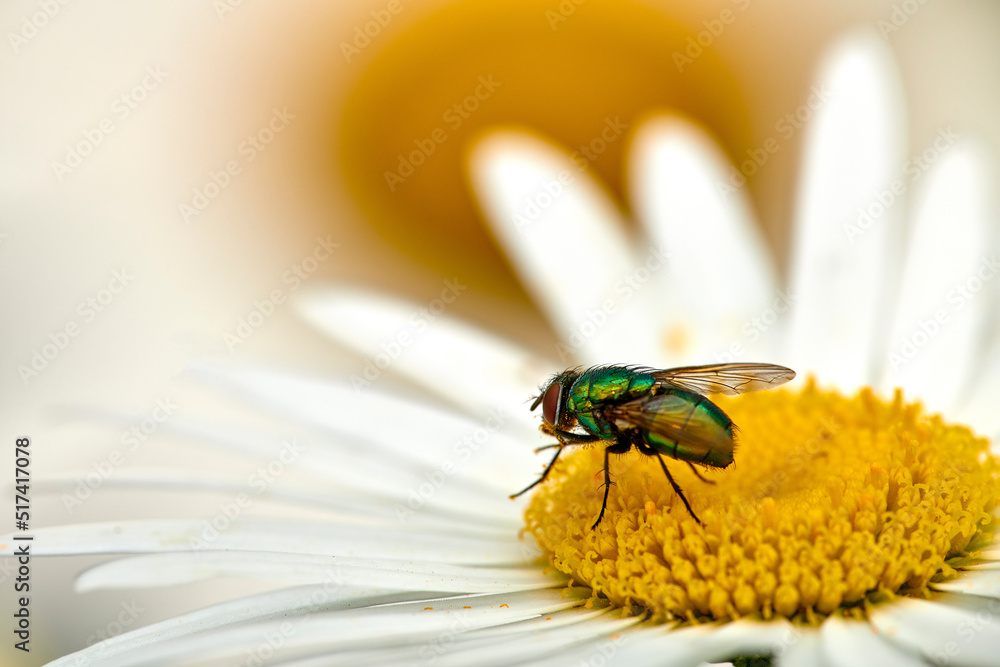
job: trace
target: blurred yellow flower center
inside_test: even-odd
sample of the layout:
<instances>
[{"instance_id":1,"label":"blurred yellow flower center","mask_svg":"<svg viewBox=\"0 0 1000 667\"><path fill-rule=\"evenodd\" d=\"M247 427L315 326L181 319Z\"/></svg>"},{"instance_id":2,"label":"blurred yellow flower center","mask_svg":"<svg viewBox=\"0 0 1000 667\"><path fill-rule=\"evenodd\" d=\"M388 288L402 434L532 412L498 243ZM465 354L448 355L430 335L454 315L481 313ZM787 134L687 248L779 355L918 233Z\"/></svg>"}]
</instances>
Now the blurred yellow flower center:
<instances>
[{"instance_id":1,"label":"blurred yellow flower center","mask_svg":"<svg viewBox=\"0 0 1000 667\"><path fill-rule=\"evenodd\" d=\"M747 150L756 149L764 139L751 136L750 116L737 73L745 63L726 63L714 39L702 47L693 40L704 27L702 12L690 10L687 22L675 15L680 8L627 0L610 3L536 0L459 1L406 4L384 29L356 54L347 54L357 78L343 105L336 144L341 178L380 238L448 275L455 272L493 292L512 286L504 262L483 225L465 181L464 159L471 141L489 128L513 125L532 129L553 139L577 156L574 169L588 169L624 199L624 157L631 133L650 112L677 108L709 128L731 155L745 159ZM688 51L697 55L689 64L683 60ZM372 20L366 9L363 21Z\"/></svg>"},{"instance_id":2,"label":"blurred yellow flower center","mask_svg":"<svg viewBox=\"0 0 1000 667\"><path fill-rule=\"evenodd\" d=\"M664 458L704 526L696 524L672 490L656 460L634 452L611 459L612 486L604 519L595 531L590 529L601 508L603 447L582 448L568 455L532 500L526 514L527 527L556 567L619 606L649 610L654 619L733 619L748 615L796 617L813 623L843 607L863 614L863 601L874 593L922 595L933 577L954 574L946 559L962 554L974 536L991 522L991 513L1000 498L1000 465L988 452L988 442L965 427L945 424L938 416L927 416L918 404L905 405L899 392L891 403L881 402L868 389L853 398L818 390L811 384L800 393L768 391L717 402L740 428L735 464L725 471L704 473L715 485L698 481L685 464Z\"/></svg>"}]
</instances>

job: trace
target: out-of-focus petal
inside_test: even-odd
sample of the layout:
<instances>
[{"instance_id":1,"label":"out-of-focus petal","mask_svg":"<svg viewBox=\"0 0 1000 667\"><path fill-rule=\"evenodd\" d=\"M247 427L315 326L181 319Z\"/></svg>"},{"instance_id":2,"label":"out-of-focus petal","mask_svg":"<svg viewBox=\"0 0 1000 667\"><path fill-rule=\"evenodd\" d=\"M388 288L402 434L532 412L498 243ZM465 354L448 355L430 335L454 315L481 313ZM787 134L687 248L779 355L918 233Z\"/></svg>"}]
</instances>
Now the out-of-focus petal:
<instances>
[{"instance_id":1,"label":"out-of-focus petal","mask_svg":"<svg viewBox=\"0 0 1000 667\"><path fill-rule=\"evenodd\" d=\"M789 640L774 652L774 664L778 667L832 667L825 661L825 652L818 632L799 629L789 635Z\"/></svg>"},{"instance_id":2,"label":"out-of-focus petal","mask_svg":"<svg viewBox=\"0 0 1000 667\"><path fill-rule=\"evenodd\" d=\"M942 411L955 407L981 362L984 352L986 314L995 304L992 286L982 278L995 276L1000 267L989 251L992 247L990 229L995 224L988 203L991 197L982 158L974 147L952 138L956 145L942 144L943 148L933 147L937 161L923 178L921 196L916 203L898 304L892 328L883 385L886 390L900 385L907 394L924 401L931 410Z\"/></svg>"},{"instance_id":3,"label":"out-of-focus petal","mask_svg":"<svg viewBox=\"0 0 1000 667\"><path fill-rule=\"evenodd\" d=\"M471 631L460 636L437 657L434 667L462 667L469 665L488 667L500 667L510 665L530 665L539 660L556 661L566 664L579 664L568 659L568 654L581 645L597 648L610 643L607 638L621 633L640 621L640 617L616 618L606 613L609 609L593 610L577 607L514 623ZM364 655L372 664L412 664L421 660L420 647L409 646ZM312 664L322 665L321 660Z\"/></svg>"},{"instance_id":4,"label":"out-of-focus petal","mask_svg":"<svg viewBox=\"0 0 1000 667\"><path fill-rule=\"evenodd\" d=\"M785 619L776 619L768 622L736 621L720 625L696 626L671 631L661 629L641 630L628 633L620 648L617 659L628 664L696 665L703 661L709 662L729 659L742 655L758 655L775 653L796 631Z\"/></svg>"},{"instance_id":5,"label":"out-of-focus petal","mask_svg":"<svg viewBox=\"0 0 1000 667\"><path fill-rule=\"evenodd\" d=\"M428 592L390 591L339 586L331 581L324 584L283 588L214 605L137 628L105 640L50 664L57 665L77 665L92 664L99 658L110 658L121 653L131 652L136 661L141 660L143 647L218 629L277 619L287 618L291 615L333 611L428 599ZM442 593L437 597L448 597Z\"/></svg>"},{"instance_id":6,"label":"out-of-focus petal","mask_svg":"<svg viewBox=\"0 0 1000 667\"><path fill-rule=\"evenodd\" d=\"M366 290L328 287L305 292L295 303L305 319L335 340L366 356L366 367L350 379L359 393L377 387L382 372L397 372L476 415L483 415L496 408L524 404L545 377L559 370L559 364L532 354L508 341L445 314L436 316L432 321L420 311L423 306ZM526 408L511 417L532 430L537 427Z\"/></svg>"},{"instance_id":7,"label":"out-of-focus petal","mask_svg":"<svg viewBox=\"0 0 1000 667\"><path fill-rule=\"evenodd\" d=\"M272 520L243 515L234 523L220 523L219 529L208 520L151 520L72 525L38 529L34 534L33 553L40 556L95 554L163 553L191 551L264 552L356 558L364 558L478 566L523 565L522 545L508 536L472 534L401 527L356 525L342 521L309 521L286 518Z\"/></svg>"},{"instance_id":8,"label":"out-of-focus petal","mask_svg":"<svg viewBox=\"0 0 1000 667\"><path fill-rule=\"evenodd\" d=\"M925 664L917 655L908 653L876 634L869 623L862 621L848 621L833 615L825 621L820 629L820 635L824 662L831 667L856 667L860 665L891 665L895 667L920 667Z\"/></svg>"},{"instance_id":9,"label":"out-of-focus petal","mask_svg":"<svg viewBox=\"0 0 1000 667\"><path fill-rule=\"evenodd\" d=\"M1000 569L992 568L979 569L963 571L959 577L948 581L930 584L934 589L959 594L974 595L993 599L996 609L1000 610Z\"/></svg>"},{"instance_id":10,"label":"out-of-focus petal","mask_svg":"<svg viewBox=\"0 0 1000 667\"><path fill-rule=\"evenodd\" d=\"M970 667L989 667L997 664L997 648L1000 644L1000 623L989 607L997 601L990 599L942 594L932 601L908 598L875 607L869 613L870 621L880 635L908 650L918 651L933 663Z\"/></svg>"},{"instance_id":11,"label":"out-of-focus petal","mask_svg":"<svg viewBox=\"0 0 1000 667\"><path fill-rule=\"evenodd\" d=\"M664 268L656 272L654 279L663 295L659 306L649 313L650 319L674 345L677 363L702 363L759 358L773 360L774 336L749 337L741 329L754 318L769 317L767 311L777 300L779 308L788 308L777 288L776 270L744 191L728 183L729 164L715 142L700 128L681 117L661 115L646 121L637 131L630 150L628 167L630 199L637 218L644 225L653 248L661 248L668 259Z\"/></svg>"},{"instance_id":12,"label":"out-of-focus petal","mask_svg":"<svg viewBox=\"0 0 1000 667\"><path fill-rule=\"evenodd\" d=\"M519 130L496 130L486 135L470 150L468 179L485 218L528 291L547 314L565 344L556 356L565 364L575 358L591 363L615 362L649 364L664 357L655 328L650 326L648 305L654 303L653 294L637 282L640 273L649 271L643 264L649 259L636 253L626 236L622 217L605 190L564 151L536 136Z\"/></svg>"},{"instance_id":13,"label":"out-of-focus petal","mask_svg":"<svg viewBox=\"0 0 1000 667\"><path fill-rule=\"evenodd\" d=\"M76 589L81 592L104 589L160 587L191 583L218 577L240 577L293 585L320 583L331 580L348 586L418 591L441 591L455 593L487 593L521 591L556 587L561 583L535 567L486 568L400 560L342 557L279 552L196 551L163 553L122 558L106 562L88 569L77 578Z\"/></svg>"},{"instance_id":14,"label":"out-of-focus petal","mask_svg":"<svg viewBox=\"0 0 1000 667\"><path fill-rule=\"evenodd\" d=\"M956 421L970 425L980 434L993 439L993 452L1000 455L1000 410L996 409L1000 401L1000 341L997 341L977 366L977 378L973 381L971 390L966 398L956 409Z\"/></svg>"},{"instance_id":15,"label":"out-of-focus petal","mask_svg":"<svg viewBox=\"0 0 1000 667\"><path fill-rule=\"evenodd\" d=\"M789 289L795 301L792 311L789 346L791 366L815 371L820 380L850 392L874 380L874 358L880 354L885 310L895 286L887 277L897 275L896 238L903 209L900 196L892 191L906 186L901 177L906 131L900 80L889 47L872 31L865 30L847 36L831 50L808 99L778 123L779 132L790 137L805 126L805 154L797 206Z\"/></svg>"},{"instance_id":16,"label":"out-of-focus petal","mask_svg":"<svg viewBox=\"0 0 1000 667\"><path fill-rule=\"evenodd\" d=\"M145 635L138 641L132 641L132 633L109 639L49 664L60 667L100 661L100 665L185 664L193 659L204 660L243 657L260 646L268 647L267 655L285 660L325 653L344 653L352 650L399 645L423 646L440 638L443 633L450 636L525 620L580 604L580 593L563 595L561 591L537 590L486 596L467 597L463 596L429 602L418 601L357 609L317 610L313 613L237 626L212 629L190 636L169 636ZM279 647L267 643L268 637L281 639Z\"/></svg>"},{"instance_id":17,"label":"out-of-focus petal","mask_svg":"<svg viewBox=\"0 0 1000 667\"><path fill-rule=\"evenodd\" d=\"M374 445L388 453L417 461L433 470L447 462L489 460L501 479L514 477L524 469L525 461L533 458L529 450L537 441L525 442L525 432L537 437L537 430L523 431L514 421L514 415L523 412L506 405L495 406L481 421L426 403L376 390L358 392L342 382L298 376L257 367L233 367L217 364L202 363L190 366L189 374L248 400L256 407L269 410L301 425L319 427L337 436L356 439L360 446ZM517 461L520 456L521 462L511 469L506 461Z\"/></svg>"}]
</instances>

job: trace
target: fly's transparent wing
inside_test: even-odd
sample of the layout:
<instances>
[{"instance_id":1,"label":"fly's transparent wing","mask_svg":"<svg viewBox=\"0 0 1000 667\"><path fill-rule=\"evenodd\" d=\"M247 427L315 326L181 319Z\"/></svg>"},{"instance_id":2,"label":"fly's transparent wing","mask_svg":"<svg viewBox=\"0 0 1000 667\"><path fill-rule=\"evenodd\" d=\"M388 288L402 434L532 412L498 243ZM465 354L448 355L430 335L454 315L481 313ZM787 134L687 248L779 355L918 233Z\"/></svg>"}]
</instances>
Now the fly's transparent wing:
<instances>
[{"instance_id":1,"label":"fly's transparent wing","mask_svg":"<svg viewBox=\"0 0 1000 667\"><path fill-rule=\"evenodd\" d=\"M704 395L714 394L735 395L777 387L793 379L797 375L793 370L779 365L756 363L730 363L685 367L653 371L651 373L659 383L680 387Z\"/></svg>"},{"instance_id":2,"label":"fly's transparent wing","mask_svg":"<svg viewBox=\"0 0 1000 667\"><path fill-rule=\"evenodd\" d=\"M696 402L688 396L668 393L643 397L626 403L604 408L604 416L620 424L624 422L648 431L647 442L658 451L674 458L723 467L732 461L734 442L731 421L718 408L706 410L707 398Z\"/></svg>"}]
</instances>

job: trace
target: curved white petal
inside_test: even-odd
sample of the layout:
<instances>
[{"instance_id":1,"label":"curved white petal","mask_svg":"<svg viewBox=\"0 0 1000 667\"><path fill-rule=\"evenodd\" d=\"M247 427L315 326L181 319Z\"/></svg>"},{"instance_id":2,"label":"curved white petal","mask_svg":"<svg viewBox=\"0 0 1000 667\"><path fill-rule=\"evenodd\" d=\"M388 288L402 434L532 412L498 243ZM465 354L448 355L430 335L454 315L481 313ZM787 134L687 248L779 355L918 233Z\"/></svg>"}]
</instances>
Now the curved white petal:
<instances>
[{"instance_id":1,"label":"curved white petal","mask_svg":"<svg viewBox=\"0 0 1000 667\"><path fill-rule=\"evenodd\" d=\"M538 357L506 340L444 314L435 316L427 312L427 306L360 289L326 287L307 290L294 303L303 317L321 331L365 356L366 366L349 380L357 393L365 393L375 388L382 373L388 371L399 373L475 415L486 415L492 410L525 406L524 410L510 416L513 421L525 423L532 431L536 426L524 403L535 393L540 382L559 369L551 360Z\"/></svg>"},{"instance_id":2,"label":"curved white petal","mask_svg":"<svg viewBox=\"0 0 1000 667\"><path fill-rule=\"evenodd\" d=\"M558 658L571 665L600 663L606 661L610 664L654 664L669 667L676 665L696 665L700 663L701 647L711 639L718 627L706 625L680 628L676 624L658 626L642 626L608 636L602 641L587 643L566 652ZM552 664L551 659L543 658L527 664L545 665Z\"/></svg>"},{"instance_id":3,"label":"curved white petal","mask_svg":"<svg viewBox=\"0 0 1000 667\"><path fill-rule=\"evenodd\" d=\"M232 627L213 629L191 636L146 636L135 642L130 641L132 633L127 633L67 656L51 664L61 667L99 660L101 665L186 664L198 660L246 657L247 652L270 646L267 656L285 660L312 655L340 653L374 646L427 645L441 637L456 637L475 630L521 621L575 606L581 603L581 592L564 595L562 591L538 590L487 596L459 597L392 604L367 608L326 611L321 608L313 613ZM268 644L268 638L281 640Z\"/></svg>"},{"instance_id":4,"label":"curved white petal","mask_svg":"<svg viewBox=\"0 0 1000 667\"><path fill-rule=\"evenodd\" d=\"M649 317L674 345L677 363L704 363L757 358L770 360L777 345L773 335L747 337L742 328L754 318L769 317L775 301L780 309L788 309L777 288L776 270L744 191L728 184L729 163L716 144L701 128L678 116L659 115L648 120L636 131L629 154L628 173L630 200L654 247L662 248L669 261L654 277L664 295L659 306L649 313Z\"/></svg>"},{"instance_id":5,"label":"curved white petal","mask_svg":"<svg viewBox=\"0 0 1000 667\"><path fill-rule=\"evenodd\" d=\"M774 653L774 664L778 667L830 667L825 658L825 653L819 633L812 630L804 630L800 628L790 635L788 641L780 646Z\"/></svg>"},{"instance_id":6,"label":"curved white petal","mask_svg":"<svg viewBox=\"0 0 1000 667\"><path fill-rule=\"evenodd\" d=\"M881 636L910 650L917 650L933 663L972 667L997 665L997 648L1000 644L1000 622L995 611L989 607L997 601L974 597L943 594L931 601L907 598L873 608L869 614L870 621Z\"/></svg>"},{"instance_id":7,"label":"curved white petal","mask_svg":"<svg viewBox=\"0 0 1000 667\"><path fill-rule=\"evenodd\" d=\"M205 519L128 521L60 526L38 529L34 534L32 553L39 556L96 554L157 553L183 552L193 549L209 551L277 552L292 554L356 557L476 566L521 565L530 563L537 550L509 535L465 534L399 526L368 526L336 521L310 521L287 518L275 519L241 516L231 522ZM13 553L14 548L4 548L1 553Z\"/></svg>"},{"instance_id":8,"label":"curved white petal","mask_svg":"<svg viewBox=\"0 0 1000 667\"><path fill-rule=\"evenodd\" d=\"M495 130L478 141L469 154L469 175L471 188L488 223L529 292L548 315L566 346L557 350L560 362L569 364L573 358L590 363L615 362L649 364L663 358L656 331L649 325L647 304L653 303L651 291L638 281L638 272L649 272L644 263L650 258L635 252L625 236L625 225L619 212L600 185L563 150L525 131Z\"/></svg>"},{"instance_id":9,"label":"curved white petal","mask_svg":"<svg viewBox=\"0 0 1000 667\"><path fill-rule=\"evenodd\" d=\"M550 588L559 586L561 582L534 567L486 568L400 560L342 557L276 552L197 551L146 555L116 559L90 568L77 577L76 588L78 592L112 588L159 587L184 584L225 576L249 578L292 585L320 583L332 581L339 585L400 590L464 593L488 593Z\"/></svg>"},{"instance_id":10,"label":"curved white petal","mask_svg":"<svg viewBox=\"0 0 1000 667\"><path fill-rule=\"evenodd\" d=\"M980 562L976 565L966 567L979 568L987 568L991 569L1000 567L1000 544L996 541L999 536L1000 531L993 530L992 541L978 550Z\"/></svg>"},{"instance_id":11,"label":"curved white petal","mask_svg":"<svg viewBox=\"0 0 1000 667\"><path fill-rule=\"evenodd\" d=\"M478 518L480 525L518 525L522 500L512 503L508 496L537 474L538 461L521 440L501 435L503 413L480 424L462 416L373 391L360 398L339 384L265 371L243 370L243 376L228 376L224 368L200 367L217 383L220 377L246 391L248 378L261 382L267 392L277 389L293 409L309 412L312 402L317 410L314 420L334 433L291 437L310 423L301 418L281 434L178 416L160 426L159 432L236 454L251 461L256 474L196 473L187 476L179 472L124 469L102 482L100 491L146 483L146 489L208 489L216 482L218 491L321 507L366 517L389 517L409 523L419 509L422 520L436 517ZM39 482L73 494L88 472ZM360 419L381 412L405 419L374 428ZM266 406L280 414L283 406L276 400ZM122 423L134 423L134 417L121 416ZM107 418L103 411L89 410L98 417Z\"/></svg>"},{"instance_id":12,"label":"curved white petal","mask_svg":"<svg viewBox=\"0 0 1000 667\"><path fill-rule=\"evenodd\" d=\"M320 478L322 482L332 482L388 495L407 494L411 489L431 479L439 490L446 478L448 492L455 491L467 496L466 502L498 503L508 510L507 492L535 471L538 462L522 441L500 433L507 415L502 411L495 411L496 419L478 423L458 415L448 414L449 419L437 419L435 413L401 412L396 414L415 417L407 429L406 424L365 429L365 424L347 424L359 418L354 405L342 403L328 409L316 423L336 432L332 437L300 437L290 440L179 417L161 428L161 432L172 434L266 463L276 456L276 450L295 448L298 455L294 467L305 474ZM385 405L377 401L369 408L390 410L399 405L393 401ZM348 491L327 486L327 496L346 495Z\"/></svg>"},{"instance_id":13,"label":"curved white petal","mask_svg":"<svg viewBox=\"0 0 1000 667\"><path fill-rule=\"evenodd\" d=\"M333 516L350 523L416 529L435 534L466 534L499 535L508 540L521 524L520 515L523 503L509 501L506 492L497 492L495 498L478 495L471 497L460 489L428 487L423 485L427 480L387 489L372 488L372 478L358 477L335 489L326 481L281 478L274 481L265 489L248 485L246 477L213 473L196 473L184 470L172 471L157 468L117 470L113 477L104 480L95 495L117 491L170 492L184 494L199 491L228 495L230 499L240 498L246 507L256 504L267 505L275 503L327 511ZM71 473L65 477L39 478L36 487L42 492L63 493L74 499L85 473ZM220 502L208 503L203 522L224 515ZM524 478L530 479L533 472L525 472Z\"/></svg>"},{"instance_id":14,"label":"curved white petal","mask_svg":"<svg viewBox=\"0 0 1000 667\"><path fill-rule=\"evenodd\" d=\"M747 621L736 621L719 625L702 625L675 630L657 629L633 631L625 634L615 658L625 664L660 664L665 666L676 665L696 665L703 661L712 662L744 655L774 654L795 637L796 629L785 619L765 622Z\"/></svg>"},{"instance_id":15,"label":"curved white petal","mask_svg":"<svg viewBox=\"0 0 1000 667\"><path fill-rule=\"evenodd\" d=\"M284 588L214 605L134 629L101 642L79 652L50 663L54 665L66 665L91 664L88 660L111 657L125 651L136 651L153 644L217 629L287 617L292 614L310 613L318 611L331 611L429 599L427 592L389 591L324 584Z\"/></svg>"},{"instance_id":16,"label":"curved white petal","mask_svg":"<svg viewBox=\"0 0 1000 667\"><path fill-rule=\"evenodd\" d=\"M999 453L996 448L1000 442L1000 411L996 407L1000 398L1000 342L997 342L983 358L977 369L977 378L973 383L966 401L956 408L955 421L970 425L977 433L992 438L994 445L994 453Z\"/></svg>"},{"instance_id":17,"label":"curved white petal","mask_svg":"<svg viewBox=\"0 0 1000 667\"><path fill-rule=\"evenodd\" d=\"M925 402L932 411L945 411L957 405L982 360L985 337L983 329L988 311L995 307L994 286L988 282L1000 271L991 236L991 227L995 224L989 204L991 184L985 178L982 159L975 148L957 139L941 137L940 148L932 146L936 161L922 180L922 197L917 201L903 276L901 293L893 324L883 386L887 389L901 385L908 394Z\"/></svg>"},{"instance_id":18,"label":"curved white petal","mask_svg":"<svg viewBox=\"0 0 1000 667\"><path fill-rule=\"evenodd\" d=\"M995 550L993 556L989 559L985 554L985 552L981 552L980 556L978 561L972 564L963 565L962 572L972 572L980 570L996 570L1000 569L1000 560L996 560L996 553Z\"/></svg>"},{"instance_id":19,"label":"curved white petal","mask_svg":"<svg viewBox=\"0 0 1000 667\"><path fill-rule=\"evenodd\" d=\"M977 174L974 180L978 186L971 202L956 202L956 208L980 216L988 234L987 245L982 249L984 264L984 280L980 289L974 293L975 282L965 285L969 304L981 310L982 325L993 330L983 339L988 342L973 364L973 377L967 392L958 397L960 402L955 406L957 420L969 424L980 433L993 437L1000 436L1000 411L996 407L1000 393L1000 323L997 312L1000 301L1000 280L996 280L1000 265L1000 240L995 222L1000 214L1000 202L990 184L995 183L999 172L996 153L985 148L982 143L976 143L974 148L967 146L969 157ZM955 295L964 300L966 295ZM980 209L973 213L974 208Z\"/></svg>"},{"instance_id":20,"label":"curved white petal","mask_svg":"<svg viewBox=\"0 0 1000 667\"><path fill-rule=\"evenodd\" d=\"M994 567L964 571L956 578L949 581L930 584L935 589L960 594L975 595L994 599L996 608L1000 613L1000 570Z\"/></svg>"},{"instance_id":21,"label":"curved white petal","mask_svg":"<svg viewBox=\"0 0 1000 667\"><path fill-rule=\"evenodd\" d=\"M436 650L434 665L440 667L474 665L482 667L532 664L541 658L558 660L566 664L578 664L567 659L567 652L582 644L599 644L601 639L625 630L639 621L637 617L622 619L610 618L606 610L588 610L580 607L552 613L526 620L464 633ZM412 646L352 653L350 657L366 664L418 664L429 657L422 646ZM322 665L324 659L329 660L329 656L320 656L313 660L294 664L298 667L309 665Z\"/></svg>"},{"instance_id":22,"label":"curved white petal","mask_svg":"<svg viewBox=\"0 0 1000 667\"><path fill-rule=\"evenodd\" d=\"M230 391L235 390L261 408L280 414L296 423L319 427L340 438L346 436L356 442L358 447L379 446L388 454L418 461L430 473L443 467L448 462L461 469L478 467L501 485L507 480L520 479L526 469L534 469L537 463L529 448L541 441L536 429L528 442L513 415L529 412L523 400L514 406L498 405L479 421L408 398L395 397L381 391L355 392L347 385L331 381L290 375L261 368L198 364L191 367L189 373Z\"/></svg>"},{"instance_id":23,"label":"curved white petal","mask_svg":"<svg viewBox=\"0 0 1000 667\"><path fill-rule=\"evenodd\" d=\"M824 662L831 667L858 667L864 665L878 666L889 665L896 667L918 667L927 664L916 655L908 653L876 634L869 623L862 621L850 621L834 616L824 621L820 629L820 635Z\"/></svg>"},{"instance_id":24,"label":"curved white petal","mask_svg":"<svg viewBox=\"0 0 1000 667\"><path fill-rule=\"evenodd\" d=\"M876 32L866 29L845 37L831 50L807 99L777 123L778 132L790 138L805 128L805 151L802 177L797 205L789 289L794 298L789 343L792 368L814 370L821 381L849 391L872 382L874 358L882 352L876 337L885 325L886 293L895 287L886 276L895 276L895 247L902 208L899 195L893 194L894 183L901 183L905 129L901 87L890 50Z\"/></svg>"}]
</instances>

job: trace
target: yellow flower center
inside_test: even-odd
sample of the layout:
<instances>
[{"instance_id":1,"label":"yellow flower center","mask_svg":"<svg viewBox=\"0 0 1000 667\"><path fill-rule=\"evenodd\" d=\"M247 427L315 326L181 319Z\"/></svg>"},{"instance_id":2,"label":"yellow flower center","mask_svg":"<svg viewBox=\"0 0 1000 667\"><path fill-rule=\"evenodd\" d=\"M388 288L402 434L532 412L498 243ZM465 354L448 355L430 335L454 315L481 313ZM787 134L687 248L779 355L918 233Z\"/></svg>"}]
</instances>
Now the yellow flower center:
<instances>
[{"instance_id":1,"label":"yellow flower center","mask_svg":"<svg viewBox=\"0 0 1000 667\"><path fill-rule=\"evenodd\" d=\"M924 413L919 404L904 404L900 392L890 404L879 400L868 389L853 398L818 390L811 382L802 392L768 391L716 402L740 427L734 465L724 471L702 473L714 485L698 480L685 463L664 458L703 526L695 522L668 483L656 459L634 452L611 459L612 487L604 520L592 531L603 498L603 447L581 448L565 456L525 511L527 526L556 569L569 574L618 606L648 610L654 619L733 619L748 615L796 617L815 623L840 608L853 607L855 615L863 612L862 602L877 593L922 595L934 575L954 575L946 560L964 553L973 538L990 523L1000 495L1000 465L988 452L988 441L963 428Z\"/></svg>"}]
</instances>

